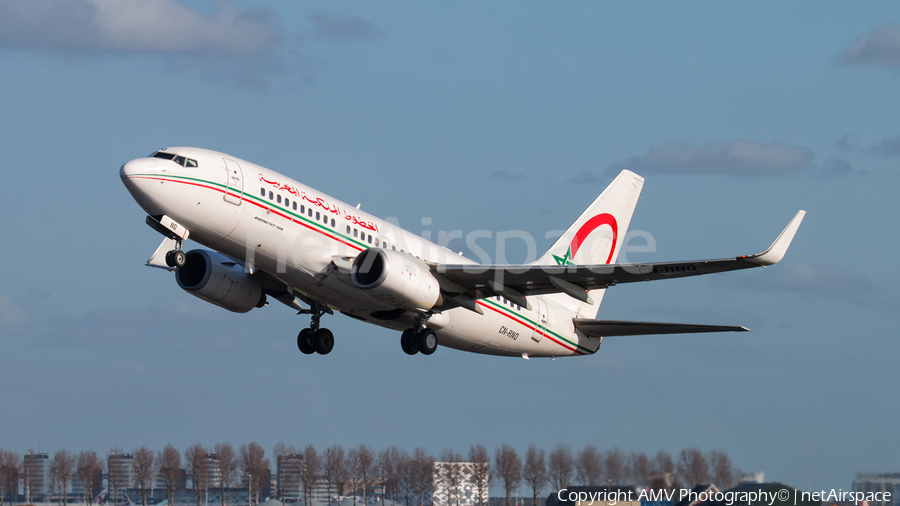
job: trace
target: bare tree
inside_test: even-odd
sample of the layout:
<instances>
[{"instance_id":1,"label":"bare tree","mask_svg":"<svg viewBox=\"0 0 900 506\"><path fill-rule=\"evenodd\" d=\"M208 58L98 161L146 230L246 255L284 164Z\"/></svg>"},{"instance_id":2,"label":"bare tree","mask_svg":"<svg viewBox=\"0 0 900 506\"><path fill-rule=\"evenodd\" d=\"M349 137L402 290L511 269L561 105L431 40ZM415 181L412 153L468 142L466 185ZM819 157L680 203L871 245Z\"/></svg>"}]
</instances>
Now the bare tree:
<instances>
[{"instance_id":1,"label":"bare tree","mask_svg":"<svg viewBox=\"0 0 900 506\"><path fill-rule=\"evenodd\" d=\"M576 467L577 479L582 485L593 486L601 485L603 464L602 466L603 455L592 445L588 444L577 456Z\"/></svg>"},{"instance_id":2,"label":"bare tree","mask_svg":"<svg viewBox=\"0 0 900 506\"><path fill-rule=\"evenodd\" d=\"M406 453L394 446L390 446L379 453L378 460L378 467L383 485L385 488L384 493L386 489L389 483L392 501L396 504L396 491L401 478L402 454ZM382 493L382 506L384 506L385 496L388 494Z\"/></svg>"},{"instance_id":3,"label":"bare tree","mask_svg":"<svg viewBox=\"0 0 900 506\"><path fill-rule=\"evenodd\" d=\"M546 461L544 449L538 449L533 443L528 449L526 455L523 470L523 478L533 491L533 505L538 505L537 497L546 485L548 481L549 477L546 466Z\"/></svg>"},{"instance_id":4,"label":"bare tree","mask_svg":"<svg viewBox=\"0 0 900 506\"><path fill-rule=\"evenodd\" d=\"M703 453L697 448L682 449L679 456L678 469L678 474L687 486L694 486L709 481L709 465Z\"/></svg>"},{"instance_id":5,"label":"bare tree","mask_svg":"<svg viewBox=\"0 0 900 506\"><path fill-rule=\"evenodd\" d=\"M641 452L638 453L632 452L630 456L630 465L632 478L635 484L642 485L648 485L654 477L653 467L649 459L645 453Z\"/></svg>"},{"instance_id":6,"label":"bare tree","mask_svg":"<svg viewBox=\"0 0 900 506\"><path fill-rule=\"evenodd\" d=\"M269 460L265 458L265 451L256 441L251 443L242 445L239 451L239 464L242 471L242 478L247 485L252 489L250 506L259 503L259 498L262 488L269 482L270 464Z\"/></svg>"},{"instance_id":7,"label":"bare tree","mask_svg":"<svg viewBox=\"0 0 900 506\"><path fill-rule=\"evenodd\" d=\"M655 477L651 480L650 487L655 490L676 490L682 488L680 483L677 478L676 473L676 467L671 455L663 449L657 452L655 461L654 470Z\"/></svg>"},{"instance_id":8,"label":"bare tree","mask_svg":"<svg viewBox=\"0 0 900 506\"><path fill-rule=\"evenodd\" d=\"M714 482L723 490L731 488L735 482L735 477L734 468L730 459L725 451L717 450L712 450L709 456L709 463L712 473Z\"/></svg>"},{"instance_id":9,"label":"bare tree","mask_svg":"<svg viewBox=\"0 0 900 506\"><path fill-rule=\"evenodd\" d=\"M346 481L350 491L353 496L353 504L356 505L357 501L357 493L360 483L360 478L358 473L359 467L359 456L357 448L350 448L347 452L346 464L345 466L347 479Z\"/></svg>"},{"instance_id":10,"label":"bare tree","mask_svg":"<svg viewBox=\"0 0 900 506\"><path fill-rule=\"evenodd\" d=\"M548 461L548 470L552 486L558 490L560 490L570 485L573 472L573 460L571 450L566 446L560 445L549 454Z\"/></svg>"},{"instance_id":11,"label":"bare tree","mask_svg":"<svg viewBox=\"0 0 900 506\"><path fill-rule=\"evenodd\" d=\"M415 478L415 463L413 457L405 452L401 456L402 459L399 465L401 472L400 472L402 487L404 491L405 505L410 506L411 504L410 498L414 494Z\"/></svg>"},{"instance_id":12,"label":"bare tree","mask_svg":"<svg viewBox=\"0 0 900 506\"><path fill-rule=\"evenodd\" d=\"M621 485L625 478L630 474L626 468L627 462L627 458L623 451L617 447L614 448L606 452L605 459L606 475L611 484L617 484Z\"/></svg>"},{"instance_id":13,"label":"bare tree","mask_svg":"<svg viewBox=\"0 0 900 506\"><path fill-rule=\"evenodd\" d=\"M21 458L14 452L10 450L0 450L0 506L3 506L3 497L7 494L10 498L10 506L14 503L18 491L19 477L19 472L21 465Z\"/></svg>"},{"instance_id":14,"label":"bare tree","mask_svg":"<svg viewBox=\"0 0 900 506\"><path fill-rule=\"evenodd\" d=\"M487 450L482 444L477 444L470 447L469 455L469 459L473 466L472 478L475 482L476 491L478 495L478 502L479 506L484 506L484 498L488 492L489 484L491 480L490 465L490 458Z\"/></svg>"},{"instance_id":15,"label":"bare tree","mask_svg":"<svg viewBox=\"0 0 900 506\"><path fill-rule=\"evenodd\" d=\"M147 506L147 491L153 487L153 483L156 473L155 456L153 451L144 446L133 451L133 457L131 463L132 477L135 483L140 490L142 506Z\"/></svg>"},{"instance_id":16,"label":"bare tree","mask_svg":"<svg viewBox=\"0 0 900 506\"><path fill-rule=\"evenodd\" d=\"M323 472L327 485L329 500L331 499L331 490L334 489L338 495L338 502L343 492L343 481L345 476L346 462L346 456L343 446L339 444L335 444L325 449L324 453Z\"/></svg>"},{"instance_id":17,"label":"bare tree","mask_svg":"<svg viewBox=\"0 0 900 506\"><path fill-rule=\"evenodd\" d=\"M321 460L316 449L310 444L304 448L302 455L302 459L299 478L303 488L304 495L304 499L306 506L310 506L312 502L312 494L313 490L317 484L322 465Z\"/></svg>"},{"instance_id":18,"label":"bare tree","mask_svg":"<svg viewBox=\"0 0 900 506\"><path fill-rule=\"evenodd\" d=\"M208 453L199 442L189 447L184 452L184 456L187 467L187 472L191 479L194 490L195 490L196 506L202 506L202 492L207 484L208 473L209 469L208 462Z\"/></svg>"},{"instance_id":19,"label":"bare tree","mask_svg":"<svg viewBox=\"0 0 900 506\"><path fill-rule=\"evenodd\" d=\"M377 468L376 455L372 448L362 443L356 450L356 458L352 460L356 468L354 473L357 477L357 481L363 490L363 501L364 505L368 505L368 490L373 483L374 479L377 474Z\"/></svg>"},{"instance_id":20,"label":"bare tree","mask_svg":"<svg viewBox=\"0 0 900 506\"><path fill-rule=\"evenodd\" d=\"M222 442L215 445L214 450L219 459L219 468L222 486L224 490L223 501L223 506L230 506L230 487L237 479L236 474L238 466L238 462L236 456L233 445L229 442Z\"/></svg>"},{"instance_id":21,"label":"bare tree","mask_svg":"<svg viewBox=\"0 0 900 506\"><path fill-rule=\"evenodd\" d=\"M418 495L418 505L423 506L425 496L432 490L433 484L433 477L434 459L423 447L416 447L412 457L413 475L413 479L412 483L415 494Z\"/></svg>"},{"instance_id":22,"label":"bare tree","mask_svg":"<svg viewBox=\"0 0 900 506\"><path fill-rule=\"evenodd\" d=\"M173 445L169 444L164 449L159 451L157 455L157 461L159 472L163 479L166 489L168 504L174 506L174 493L181 487L181 454Z\"/></svg>"},{"instance_id":23,"label":"bare tree","mask_svg":"<svg viewBox=\"0 0 900 506\"><path fill-rule=\"evenodd\" d=\"M69 482L75 471L76 465L76 458L72 453L65 449L61 449L55 453L49 467L49 472L58 492L58 500L59 504L63 505L67 504L67 495L66 493Z\"/></svg>"},{"instance_id":24,"label":"bare tree","mask_svg":"<svg viewBox=\"0 0 900 506\"><path fill-rule=\"evenodd\" d=\"M495 451L495 467L497 474L504 484L506 496L506 506L510 506L510 495L512 491L517 490L521 482L522 476L522 462L514 448L507 444L504 444Z\"/></svg>"},{"instance_id":25,"label":"bare tree","mask_svg":"<svg viewBox=\"0 0 900 506\"><path fill-rule=\"evenodd\" d=\"M75 474L77 478L81 483L84 493L83 497L85 504L90 504L93 498L93 493L94 487L102 482L103 463L95 451L89 450L80 452L77 458Z\"/></svg>"}]
</instances>

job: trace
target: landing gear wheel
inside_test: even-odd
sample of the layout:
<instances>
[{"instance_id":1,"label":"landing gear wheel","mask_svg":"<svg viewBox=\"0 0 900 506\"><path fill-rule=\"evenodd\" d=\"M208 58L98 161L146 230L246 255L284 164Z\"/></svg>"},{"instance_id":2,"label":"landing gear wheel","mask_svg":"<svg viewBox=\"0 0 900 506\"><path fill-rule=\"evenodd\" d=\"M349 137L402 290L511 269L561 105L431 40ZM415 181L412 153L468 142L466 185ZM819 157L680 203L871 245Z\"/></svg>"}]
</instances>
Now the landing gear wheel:
<instances>
[{"instance_id":1,"label":"landing gear wheel","mask_svg":"<svg viewBox=\"0 0 900 506\"><path fill-rule=\"evenodd\" d=\"M312 342L316 352L322 355L325 355L332 351L334 344L334 338L332 332L324 327L314 332L313 337L310 341Z\"/></svg>"},{"instance_id":2,"label":"landing gear wheel","mask_svg":"<svg viewBox=\"0 0 900 506\"><path fill-rule=\"evenodd\" d=\"M311 338L313 334L311 329L307 328L300 331L298 335L297 341L297 345L300 351L304 354L308 355L314 353L316 350L311 342Z\"/></svg>"},{"instance_id":3,"label":"landing gear wheel","mask_svg":"<svg viewBox=\"0 0 900 506\"><path fill-rule=\"evenodd\" d=\"M426 328L419 330L416 334L416 340L419 351L424 355L430 355L435 352L438 346L438 340L436 334L433 330Z\"/></svg>"},{"instance_id":4,"label":"landing gear wheel","mask_svg":"<svg viewBox=\"0 0 900 506\"><path fill-rule=\"evenodd\" d=\"M401 346L404 352L409 355L415 355L419 351L415 331L412 329L404 330L401 336Z\"/></svg>"},{"instance_id":5,"label":"landing gear wheel","mask_svg":"<svg viewBox=\"0 0 900 506\"><path fill-rule=\"evenodd\" d=\"M184 252L180 250L173 250L166 253L165 260L166 264L170 267L181 267L185 265L186 259Z\"/></svg>"}]
</instances>

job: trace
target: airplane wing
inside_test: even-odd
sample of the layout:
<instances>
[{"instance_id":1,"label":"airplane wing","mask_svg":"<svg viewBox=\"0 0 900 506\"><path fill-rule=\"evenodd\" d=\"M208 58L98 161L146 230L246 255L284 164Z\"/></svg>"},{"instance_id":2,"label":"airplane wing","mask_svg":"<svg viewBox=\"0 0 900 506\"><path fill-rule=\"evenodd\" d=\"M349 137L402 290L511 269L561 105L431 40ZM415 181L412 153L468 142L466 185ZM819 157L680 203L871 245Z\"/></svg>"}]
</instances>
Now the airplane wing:
<instances>
[{"instance_id":1,"label":"airplane wing","mask_svg":"<svg viewBox=\"0 0 900 506\"><path fill-rule=\"evenodd\" d=\"M441 289L455 303L464 307L472 306L473 300L498 295L503 296L515 303L525 307L529 306L525 296L555 293L565 293L576 299L589 302L587 291L609 287L617 284L694 276L771 265L780 261L786 252L806 212L800 210L767 250L759 254L725 259L656 263L594 265L460 265L428 264L432 272L441 284Z\"/></svg>"}]
</instances>

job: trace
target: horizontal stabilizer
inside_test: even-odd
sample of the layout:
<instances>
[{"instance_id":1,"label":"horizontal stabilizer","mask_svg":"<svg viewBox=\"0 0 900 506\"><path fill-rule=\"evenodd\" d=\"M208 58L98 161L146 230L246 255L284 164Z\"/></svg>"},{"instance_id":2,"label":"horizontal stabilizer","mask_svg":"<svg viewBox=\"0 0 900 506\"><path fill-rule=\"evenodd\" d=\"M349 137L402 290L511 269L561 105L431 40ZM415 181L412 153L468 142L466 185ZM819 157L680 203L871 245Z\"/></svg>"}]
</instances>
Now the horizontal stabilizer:
<instances>
[{"instance_id":1,"label":"horizontal stabilizer","mask_svg":"<svg viewBox=\"0 0 900 506\"><path fill-rule=\"evenodd\" d=\"M601 319L587 319L575 318L573 322L577 330L589 337L602 337L670 334L720 332L737 332L750 331L744 326L732 326L668 323L611 320Z\"/></svg>"}]
</instances>

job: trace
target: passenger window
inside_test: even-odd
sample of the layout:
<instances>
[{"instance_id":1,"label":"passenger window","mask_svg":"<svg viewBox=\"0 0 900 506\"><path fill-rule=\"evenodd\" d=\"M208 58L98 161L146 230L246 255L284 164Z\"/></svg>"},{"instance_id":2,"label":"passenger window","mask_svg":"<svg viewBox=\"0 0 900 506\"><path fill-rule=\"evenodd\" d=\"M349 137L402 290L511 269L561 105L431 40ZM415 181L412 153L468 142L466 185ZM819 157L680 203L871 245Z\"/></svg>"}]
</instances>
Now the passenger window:
<instances>
[{"instance_id":1,"label":"passenger window","mask_svg":"<svg viewBox=\"0 0 900 506\"><path fill-rule=\"evenodd\" d=\"M281 204L282 198L280 194L279 194L276 199L277 203Z\"/></svg>"},{"instance_id":2,"label":"passenger window","mask_svg":"<svg viewBox=\"0 0 900 506\"><path fill-rule=\"evenodd\" d=\"M311 218L313 215L313 211L310 207L308 210L308 216Z\"/></svg>"},{"instance_id":3,"label":"passenger window","mask_svg":"<svg viewBox=\"0 0 900 506\"><path fill-rule=\"evenodd\" d=\"M353 235L354 237L358 237L358 231L357 229L353 229Z\"/></svg>"},{"instance_id":4,"label":"passenger window","mask_svg":"<svg viewBox=\"0 0 900 506\"><path fill-rule=\"evenodd\" d=\"M393 246L391 247L393 251L396 251L396 246Z\"/></svg>"},{"instance_id":5,"label":"passenger window","mask_svg":"<svg viewBox=\"0 0 900 506\"><path fill-rule=\"evenodd\" d=\"M269 200L273 200L274 196L273 192L269 191L269 197L268 195Z\"/></svg>"},{"instance_id":6,"label":"passenger window","mask_svg":"<svg viewBox=\"0 0 900 506\"><path fill-rule=\"evenodd\" d=\"M323 223L327 225L328 223L328 217L324 215L323 216Z\"/></svg>"},{"instance_id":7,"label":"passenger window","mask_svg":"<svg viewBox=\"0 0 900 506\"><path fill-rule=\"evenodd\" d=\"M289 199L287 198L286 197L284 201L285 203L285 207L289 207L290 205Z\"/></svg>"},{"instance_id":8,"label":"passenger window","mask_svg":"<svg viewBox=\"0 0 900 506\"><path fill-rule=\"evenodd\" d=\"M370 244L372 244L372 241L373 239L371 235L368 235L367 242Z\"/></svg>"},{"instance_id":9,"label":"passenger window","mask_svg":"<svg viewBox=\"0 0 900 506\"><path fill-rule=\"evenodd\" d=\"M263 188L261 188L261 196L264 197L266 196L266 190Z\"/></svg>"},{"instance_id":10,"label":"passenger window","mask_svg":"<svg viewBox=\"0 0 900 506\"><path fill-rule=\"evenodd\" d=\"M297 203L295 200L292 204L293 208L293 210L297 211Z\"/></svg>"},{"instance_id":11,"label":"passenger window","mask_svg":"<svg viewBox=\"0 0 900 506\"><path fill-rule=\"evenodd\" d=\"M351 228L348 224L347 229L347 234L350 234L351 232Z\"/></svg>"},{"instance_id":12,"label":"passenger window","mask_svg":"<svg viewBox=\"0 0 900 506\"><path fill-rule=\"evenodd\" d=\"M388 246L386 242L383 242L382 245L383 248L386 249L387 249Z\"/></svg>"},{"instance_id":13,"label":"passenger window","mask_svg":"<svg viewBox=\"0 0 900 506\"><path fill-rule=\"evenodd\" d=\"M302 205L300 207L300 212L301 214L305 214L305 207L306 206Z\"/></svg>"},{"instance_id":14,"label":"passenger window","mask_svg":"<svg viewBox=\"0 0 900 506\"><path fill-rule=\"evenodd\" d=\"M192 159L187 159L186 163L186 167L194 168L198 167L198 163L196 160Z\"/></svg>"},{"instance_id":15,"label":"passenger window","mask_svg":"<svg viewBox=\"0 0 900 506\"><path fill-rule=\"evenodd\" d=\"M331 226L333 229L336 225L335 221L332 217L331 222Z\"/></svg>"},{"instance_id":16,"label":"passenger window","mask_svg":"<svg viewBox=\"0 0 900 506\"><path fill-rule=\"evenodd\" d=\"M318 221L320 218L320 213L318 212L316 212L316 220Z\"/></svg>"}]
</instances>

